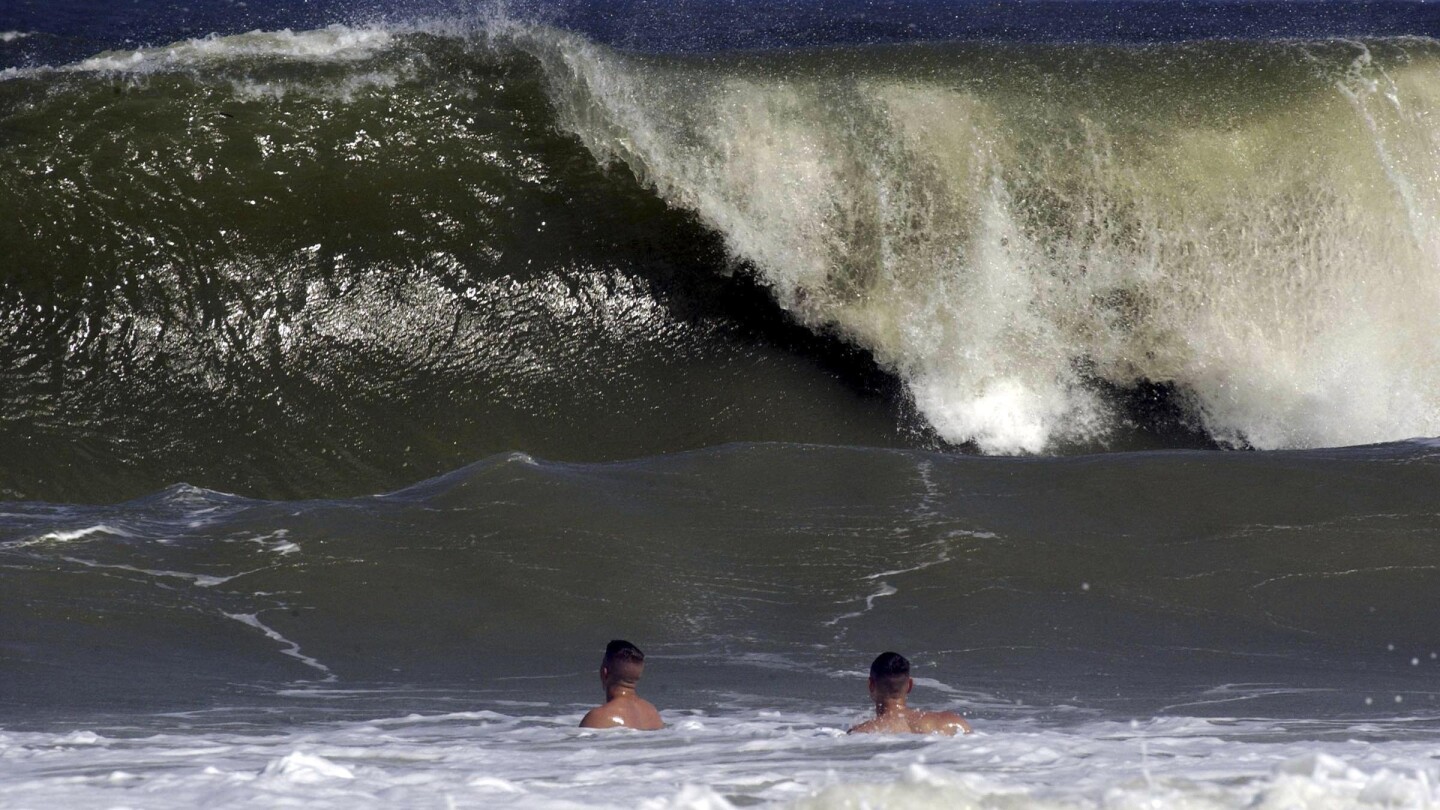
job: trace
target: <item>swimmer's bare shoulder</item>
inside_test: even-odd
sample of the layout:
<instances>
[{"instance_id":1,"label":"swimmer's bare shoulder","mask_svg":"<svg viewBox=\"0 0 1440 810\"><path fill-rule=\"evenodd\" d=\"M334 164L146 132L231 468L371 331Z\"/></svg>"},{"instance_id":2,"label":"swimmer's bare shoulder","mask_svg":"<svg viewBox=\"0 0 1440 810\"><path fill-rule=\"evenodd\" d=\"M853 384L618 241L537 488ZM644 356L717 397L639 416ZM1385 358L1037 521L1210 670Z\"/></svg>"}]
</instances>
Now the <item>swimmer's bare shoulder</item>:
<instances>
[{"instance_id":1,"label":"swimmer's bare shoulder","mask_svg":"<svg viewBox=\"0 0 1440 810\"><path fill-rule=\"evenodd\" d=\"M851 727L847 732L849 734L864 734L887 733L894 733L896 730L887 727L882 722L881 718L874 718Z\"/></svg>"},{"instance_id":2,"label":"swimmer's bare shoulder","mask_svg":"<svg viewBox=\"0 0 1440 810\"><path fill-rule=\"evenodd\" d=\"M849 729L848 734L890 734L905 733L934 734L952 736L971 733L972 729L966 720L958 714L946 711L928 712L907 709L895 712L863 722Z\"/></svg>"},{"instance_id":3,"label":"swimmer's bare shoulder","mask_svg":"<svg viewBox=\"0 0 1440 810\"><path fill-rule=\"evenodd\" d=\"M581 721L580 727L593 729L614 728L621 727L642 730L657 730L664 727L664 723L655 707L647 701L635 696L623 696L610 701L603 705L589 711Z\"/></svg>"},{"instance_id":4,"label":"swimmer's bare shoulder","mask_svg":"<svg viewBox=\"0 0 1440 810\"><path fill-rule=\"evenodd\" d=\"M953 712L945 711L937 712L923 712L920 717L911 722L918 733L939 734L950 736L973 733L971 727L963 717Z\"/></svg>"}]
</instances>

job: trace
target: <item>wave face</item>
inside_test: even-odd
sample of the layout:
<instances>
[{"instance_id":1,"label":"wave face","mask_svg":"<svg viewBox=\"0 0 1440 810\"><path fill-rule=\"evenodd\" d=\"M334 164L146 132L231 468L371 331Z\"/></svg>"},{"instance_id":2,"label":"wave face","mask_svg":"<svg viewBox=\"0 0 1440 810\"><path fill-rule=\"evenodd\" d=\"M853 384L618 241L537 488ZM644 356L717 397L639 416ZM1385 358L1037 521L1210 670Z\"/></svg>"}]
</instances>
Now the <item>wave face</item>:
<instances>
[{"instance_id":1,"label":"wave face","mask_svg":"<svg viewBox=\"0 0 1440 810\"><path fill-rule=\"evenodd\" d=\"M668 60L625 56L575 40L540 45L565 122L599 158L624 164L670 203L694 211L757 269L784 307L803 322L859 342L906 381L924 415L945 438L997 453L1040 452L1100 438L1117 421L1098 391L1150 381L1174 385L1218 442L1267 448L1343 445L1440 432L1440 242L1439 141L1432 121L1440 101L1440 49L1431 41L1311 44L1195 44L1153 48L1057 47L937 47Z\"/></svg>"},{"instance_id":2,"label":"wave face","mask_svg":"<svg viewBox=\"0 0 1440 810\"><path fill-rule=\"evenodd\" d=\"M60 499L126 498L179 480L264 495L359 493L391 489L515 447L552 457L586 459L625 457L753 439L896 445L913 431L890 384L856 352L787 324L765 293L732 272L723 245L684 212L673 211L623 173L603 171L577 141L556 129L538 63L517 50L490 46L482 37L337 27L306 32L261 32L95 56L64 69L17 71L0 85L0 332L0 456L13 460L0 475L0 496Z\"/></svg>"},{"instance_id":3,"label":"wave face","mask_svg":"<svg viewBox=\"0 0 1440 810\"><path fill-rule=\"evenodd\" d=\"M498 18L483 22L266 31L93 56L60 68L8 68L0 82L0 416L0 494L10 498L113 500L179 481L279 498L383 491L510 448L570 460L615 459L754 440L921 447L964 445L999 454L1214 444L1271 448L1345 445L1440 433L1436 176L1440 152L1432 127L1440 49L1432 40L1091 45L914 45L676 56L627 54L563 30Z\"/></svg>"}]
</instances>

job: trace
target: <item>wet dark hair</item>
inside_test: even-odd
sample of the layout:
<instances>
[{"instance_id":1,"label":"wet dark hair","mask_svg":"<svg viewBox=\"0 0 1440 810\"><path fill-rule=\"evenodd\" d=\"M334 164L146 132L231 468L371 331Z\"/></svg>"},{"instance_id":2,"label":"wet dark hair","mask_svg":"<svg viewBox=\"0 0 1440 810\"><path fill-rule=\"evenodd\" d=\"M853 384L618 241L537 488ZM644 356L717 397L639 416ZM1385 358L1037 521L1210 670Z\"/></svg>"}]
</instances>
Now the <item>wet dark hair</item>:
<instances>
[{"instance_id":1,"label":"wet dark hair","mask_svg":"<svg viewBox=\"0 0 1440 810\"><path fill-rule=\"evenodd\" d=\"M617 639L609 642L606 649L604 662L608 666L622 662L632 662L643 665L645 657L643 652L632 643L624 640Z\"/></svg>"},{"instance_id":2,"label":"wet dark hair","mask_svg":"<svg viewBox=\"0 0 1440 810\"><path fill-rule=\"evenodd\" d=\"M888 651L879 655L872 663L870 669L870 676L883 694L890 695L900 694L904 691L910 676L910 662L901 654L894 652Z\"/></svg>"}]
</instances>

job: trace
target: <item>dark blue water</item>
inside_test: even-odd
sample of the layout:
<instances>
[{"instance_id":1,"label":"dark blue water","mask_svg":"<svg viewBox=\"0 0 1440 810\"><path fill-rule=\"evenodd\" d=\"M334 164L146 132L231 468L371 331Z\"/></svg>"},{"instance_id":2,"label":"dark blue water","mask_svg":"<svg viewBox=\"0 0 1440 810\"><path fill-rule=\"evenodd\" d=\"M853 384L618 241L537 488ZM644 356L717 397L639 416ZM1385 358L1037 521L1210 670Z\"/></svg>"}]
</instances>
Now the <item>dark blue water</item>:
<instances>
[{"instance_id":1,"label":"dark blue water","mask_svg":"<svg viewBox=\"0 0 1440 810\"><path fill-rule=\"evenodd\" d=\"M507 13L528 19L543 20L619 48L652 52L694 52L935 41L1155 43L1210 39L1303 39L1343 37L1433 36L1440 34L1440 4L1406 0L1381 2L1160 0L867 0L755 2L751 0L648 0L531 2L504 3ZM159 45L186 38L285 28L300 30L328 25L438 18L467 19L497 5L433 0L225 0L98 2L91 0L8 0L0 9L0 31L28 32L34 36L0 45L0 66L65 63L102 50Z\"/></svg>"}]
</instances>

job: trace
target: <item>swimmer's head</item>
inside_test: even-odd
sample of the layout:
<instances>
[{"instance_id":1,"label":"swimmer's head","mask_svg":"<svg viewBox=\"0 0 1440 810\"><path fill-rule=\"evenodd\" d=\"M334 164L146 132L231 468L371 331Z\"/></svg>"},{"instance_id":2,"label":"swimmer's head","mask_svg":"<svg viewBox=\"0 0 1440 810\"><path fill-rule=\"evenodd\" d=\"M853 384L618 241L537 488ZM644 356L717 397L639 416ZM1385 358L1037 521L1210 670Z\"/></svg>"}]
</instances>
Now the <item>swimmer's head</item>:
<instances>
[{"instance_id":1,"label":"swimmer's head","mask_svg":"<svg viewBox=\"0 0 1440 810\"><path fill-rule=\"evenodd\" d=\"M622 686L634 688L643 673L644 665L644 653L632 643L619 639L610 641L607 647L601 670L602 679L607 686Z\"/></svg>"},{"instance_id":2,"label":"swimmer's head","mask_svg":"<svg viewBox=\"0 0 1440 810\"><path fill-rule=\"evenodd\" d=\"M869 680L871 693L879 700L906 695L914 685L910 675L910 662L903 656L897 653L888 651L881 654L871 663Z\"/></svg>"}]
</instances>

